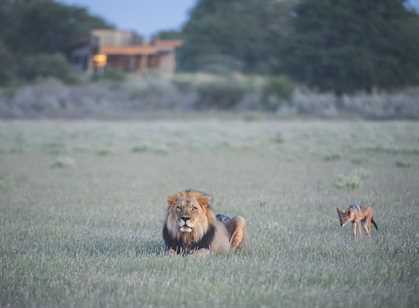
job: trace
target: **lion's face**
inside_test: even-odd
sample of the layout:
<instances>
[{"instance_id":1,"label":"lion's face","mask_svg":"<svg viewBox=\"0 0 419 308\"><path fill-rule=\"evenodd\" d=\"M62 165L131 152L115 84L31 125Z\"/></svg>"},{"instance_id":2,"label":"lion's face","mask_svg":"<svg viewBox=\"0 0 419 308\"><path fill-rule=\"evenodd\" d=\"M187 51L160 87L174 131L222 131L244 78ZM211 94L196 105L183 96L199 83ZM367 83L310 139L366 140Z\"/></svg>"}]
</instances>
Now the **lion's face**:
<instances>
[{"instance_id":1,"label":"lion's face","mask_svg":"<svg viewBox=\"0 0 419 308\"><path fill-rule=\"evenodd\" d=\"M175 207L176 215L176 222L181 232L191 232L195 225L202 224L202 218L206 216L203 214L203 209L196 199L197 198L179 198L176 203Z\"/></svg>"},{"instance_id":2,"label":"lion's face","mask_svg":"<svg viewBox=\"0 0 419 308\"><path fill-rule=\"evenodd\" d=\"M197 239L201 238L205 234L208 229L209 223L209 197L199 192L182 192L168 198L168 218L167 225L171 233L176 237L185 236Z\"/></svg>"}]
</instances>

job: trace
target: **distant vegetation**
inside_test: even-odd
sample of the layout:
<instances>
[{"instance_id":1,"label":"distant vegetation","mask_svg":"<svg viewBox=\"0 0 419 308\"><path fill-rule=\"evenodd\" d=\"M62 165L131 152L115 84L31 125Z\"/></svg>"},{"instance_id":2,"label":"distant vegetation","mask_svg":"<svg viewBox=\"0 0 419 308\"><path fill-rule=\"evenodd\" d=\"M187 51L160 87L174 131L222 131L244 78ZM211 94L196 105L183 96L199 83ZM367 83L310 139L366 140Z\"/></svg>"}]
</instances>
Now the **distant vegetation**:
<instances>
[{"instance_id":1,"label":"distant vegetation","mask_svg":"<svg viewBox=\"0 0 419 308\"><path fill-rule=\"evenodd\" d=\"M179 52L179 70L184 71L204 71L217 74L236 73L282 76L286 75L296 81L321 91L331 91L338 95L360 91L370 92L375 88L388 90L419 84L419 16L404 0L362 1L343 0L338 2L330 0L265 0L262 5L259 0L198 0L190 15L189 19L181 31L167 29L156 33L152 38L169 39L184 39L184 45ZM74 50L89 41L90 31L95 28L107 28L112 26L101 17L93 16L84 8L47 0L2 0L0 6L0 85L9 85L21 81L33 81L40 77L55 77L66 82L73 81L71 69L67 62Z\"/></svg>"},{"instance_id":2,"label":"distant vegetation","mask_svg":"<svg viewBox=\"0 0 419 308\"><path fill-rule=\"evenodd\" d=\"M339 95L361 90L370 91L375 88L388 89L417 85L419 81L419 17L416 12L407 9L405 1L396 0L364 1L343 0L339 1L327 0L304 0L295 8L294 29L293 35L288 37L284 45L285 69L295 79L310 86L316 87L321 90L332 91Z\"/></svg>"},{"instance_id":3,"label":"distant vegetation","mask_svg":"<svg viewBox=\"0 0 419 308\"><path fill-rule=\"evenodd\" d=\"M259 75L228 74L224 76L200 73L186 74L177 74L171 78L127 76L118 71L109 70L95 82L79 83L67 85L56 79L48 79L16 88L0 89L0 118L29 118L50 117L81 118L124 117L137 117L144 113L168 111L173 112L217 111L250 112L268 112L281 116L289 116L303 114L325 117L352 117L374 119L419 119L419 89L407 89L390 93L383 92L363 93L342 96L340 100L341 108L336 105L336 97L331 93L321 93L302 87L296 87L287 77L263 77Z\"/></svg>"},{"instance_id":4,"label":"distant vegetation","mask_svg":"<svg viewBox=\"0 0 419 308\"><path fill-rule=\"evenodd\" d=\"M56 79L49 79L17 88L11 88L0 91L0 118L36 117L53 116L70 117L114 115L131 115L148 111L168 110L187 111L210 110L253 110L257 111L270 110L275 111L283 105L287 104L292 99L293 85L286 77L274 78L236 74L225 76L221 76L210 74L178 74L171 78L164 78L152 76L140 77L126 75L116 70L108 70L94 83L83 83L67 85Z\"/></svg>"},{"instance_id":5,"label":"distant vegetation","mask_svg":"<svg viewBox=\"0 0 419 308\"><path fill-rule=\"evenodd\" d=\"M170 29L168 30L162 30L156 33L152 36L152 39L172 40L176 40L184 38L183 37L183 33L180 31L174 30L170 30Z\"/></svg>"},{"instance_id":6,"label":"distant vegetation","mask_svg":"<svg viewBox=\"0 0 419 308\"><path fill-rule=\"evenodd\" d=\"M106 20L92 15L86 9L49 0L2 0L0 7L0 88L0 117L71 116L107 114L149 110L249 110L334 116L343 112L376 119L405 118L418 118L419 76L419 15L403 0L363 1L342 0L337 2L330 0L265 0L262 5L260 0L198 0L190 15L189 19L180 31L167 29L156 33L151 39L183 39L184 45L178 51L178 74L172 78L163 78L149 74L145 77L129 76L124 72L110 69L93 77L76 73L69 63L73 50L89 42L91 29L112 27Z\"/></svg>"},{"instance_id":7,"label":"distant vegetation","mask_svg":"<svg viewBox=\"0 0 419 308\"><path fill-rule=\"evenodd\" d=\"M259 0L233 0L229 1L219 0L200 0L192 11L189 20L183 28L185 44L180 54L181 67L186 70L194 71L203 69L212 72L223 72L227 70L239 70L246 72L265 74L278 73L280 69L282 60L280 52L281 44L289 34L291 30L291 17L289 13L296 1L277 1L271 0L263 1L263 6Z\"/></svg>"},{"instance_id":8,"label":"distant vegetation","mask_svg":"<svg viewBox=\"0 0 419 308\"><path fill-rule=\"evenodd\" d=\"M370 91L376 88L389 89L419 84L419 15L408 7L404 0L362 1L344 0L340 1L326 0L267 0L262 2L257 0L199 0L183 30L185 43L180 55L181 68L192 71L204 70L221 73L227 70L239 70L250 73L275 74L287 74L297 81L323 91L332 91L339 95L362 90Z\"/></svg>"},{"instance_id":9,"label":"distant vegetation","mask_svg":"<svg viewBox=\"0 0 419 308\"><path fill-rule=\"evenodd\" d=\"M65 81L73 80L71 68L67 61L73 50L89 41L90 37L90 31L95 28L107 28L111 25L101 18L91 15L85 8L71 6L48 0L0 0L0 85L9 85L19 82L32 81L40 77L52 76Z\"/></svg>"}]
</instances>

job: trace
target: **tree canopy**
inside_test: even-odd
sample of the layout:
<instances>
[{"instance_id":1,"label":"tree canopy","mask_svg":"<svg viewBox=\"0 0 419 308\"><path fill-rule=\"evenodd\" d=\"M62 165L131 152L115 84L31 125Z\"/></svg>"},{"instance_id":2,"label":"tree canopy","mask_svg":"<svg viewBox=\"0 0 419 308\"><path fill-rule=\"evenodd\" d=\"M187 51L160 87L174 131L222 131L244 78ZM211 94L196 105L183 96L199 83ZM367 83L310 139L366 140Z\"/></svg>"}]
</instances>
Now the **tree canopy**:
<instances>
[{"instance_id":1,"label":"tree canopy","mask_svg":"<svg viewBox=\"0 0 419 308\"><path fill-rule=\"evenodd\" d=\"M0 5L0 64L2 68L0 75L0 84L8 84L14 79L23 79L34 74L27 74L27 68L23 68L24 63L34 63L26 58L32 57L46 61L47 58L41 55L56 55L61 54L68 57L75 48L88 41L90 37L90 31L95 28L107 28L111 26L102 18L91 15L85 8L63 4L50 0L1 0ZM52 62L57 62L58 56L52 56ZM19 73L26 70L25 74Z\"/></svg>"},{"instance_id":2,"label":"tree canopy","mask_svg":"<svg viewBox=\"0 0 419 308\"><path fill-rule=\"evenodd\" d=\"M190 71L205 70L220 73L231 71L239 71L252 74L287 75L299 82L324 91L333 91L337 94L380 88L389 89L419 84L419 15L403 0L365 0L361 1L347 0L198 0L181 32L168 30L157 32L154 38L168 39L181 38L185 43L178 53L179 69ZM11 83L14 79L31 80L40 75L56 74L64 71L66 62L73 50L88 41L91 29L112 27L106 21L89 13L85 8L66 5L53 0L0 0L0 84ZM38 61L44 66L39 68ZM60 69L54 70L57 65Z\"/></svg>"},{"instance_id":3,"label":"tree canopy","mask_svg":"<svg viewBox=\"0 0 419 308\"><path fill-rule=\"evenodd\" d=\"M418 82L419 60L419 18L415 12L407 8L405 1L399 0L366 0L362 1L344 0L337 1L329 0L303 0L294 10L293 26L295 33L287 39L283 53L286 58L286 71L297 80L318 88L322 90L332 90L338 94L352 92L360 89L369 91L374 88L383 88L388 89L410 85Z\"/></svg>"},{"instance_id":4,"label":"tree canopy","mask_svg":"<svg viewBox=\"0 0 419 308\"><path fill-rule=\"evenodd\" d=\"M279 66L280 58L276 52L277 46L286 34L288 30L288 19L289 5L295 1L257 0L200 0L192 11L189 21L185 25L183 30L184 46L180 53L181 68L186 70L209 69L217 69L221 68L249 72L268 73Z\"/></svg>"},{"instance_id":5,"label":"tree canopy","mask_svg":"<svg viewBox=\"0 0 419 308\"><path fill-rule=\"evenodd\" d=\"M331 90L338 94L352 92L358 90L370 90L376 87L388 89L417 84L419 76L419 16L402 0L366 0L362 1L346 0L335 1L331 0L199 0L183 30L184 45L179 56L180 68L186 70L238 70L250 73L287 74L297 81L325 91Z\"/></svg>"},{"instance_id":6,"label":"tree canopy","mask_svg":"<svg viewBox=\"0 0 419 308\"><path fill-rule=\"evenodd\" d=\"M177 30L173 30L167 29L168 30L163 30L156 32L158 33L153 34L151 38L152 40L156 39L169 40L180 40L184 37L183 36L182 32Z\"/></svg>"}]
</instances>

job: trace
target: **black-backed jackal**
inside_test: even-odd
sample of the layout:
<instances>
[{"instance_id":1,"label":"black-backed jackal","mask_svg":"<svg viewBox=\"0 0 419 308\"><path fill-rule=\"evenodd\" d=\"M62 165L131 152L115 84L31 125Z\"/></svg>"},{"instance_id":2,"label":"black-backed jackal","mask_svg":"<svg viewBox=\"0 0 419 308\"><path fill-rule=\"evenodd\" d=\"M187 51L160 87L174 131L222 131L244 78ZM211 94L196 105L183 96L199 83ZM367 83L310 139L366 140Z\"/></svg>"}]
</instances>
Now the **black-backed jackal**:
<instances>
[{"instance_id":1,"label":"black-backed jackal","mask_svg":"<svg viewBox=\"0 0 419 308\"><path fill-rule=\"evenodd\" d=\"M353 238L356 239L358 238L362 231L361 226L369 237L371 237L371 229L372 229L371 225L374 225L375 229L378 230L377 224L374 220L373 215L373 209L370 207L361 206L360 204L356 203L349 206L349 208L345 211L343 211L338 208L337 209L340 224L342 227L351 221L352 225Z\"/></svg>"}]
</instances>

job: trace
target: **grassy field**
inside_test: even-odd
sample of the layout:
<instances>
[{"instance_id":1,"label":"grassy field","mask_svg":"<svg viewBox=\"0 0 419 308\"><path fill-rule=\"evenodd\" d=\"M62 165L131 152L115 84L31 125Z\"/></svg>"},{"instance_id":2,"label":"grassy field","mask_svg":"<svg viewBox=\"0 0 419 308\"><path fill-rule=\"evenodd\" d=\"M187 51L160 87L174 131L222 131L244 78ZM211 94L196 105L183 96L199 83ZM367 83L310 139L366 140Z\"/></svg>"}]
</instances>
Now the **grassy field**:
<instances>
[{"instance_id":1,"label":"grassy field","mask_svg":"<svg viewBox=\"0 0 419 308\"><path fill-rule=\"evenodd\" d=\"M0 306L5 307L346 307L419 307L419 122L398 122L270 121L218 120L209 118L198 120L189 119L131 122L80 122L40 121L0 122ZM161 231L168 195L186 188L193 188L210 192L214 197L216 211L232 215L242 215L248 219L249 247L242 253L207 257L164 257ZM372 203L379 229L371 238L352 242L350 227L339 228L335 207L345 208L355 199Z\"/></svg>"}]
</instances>

